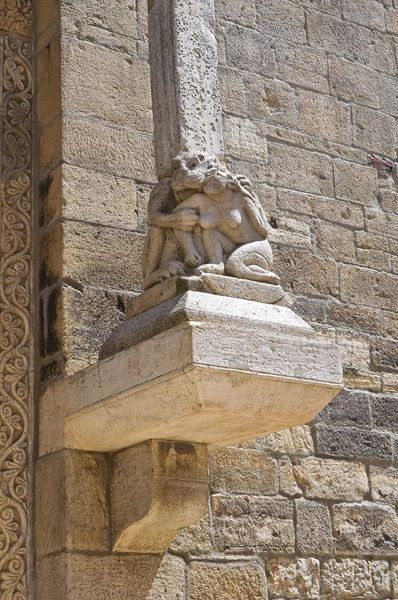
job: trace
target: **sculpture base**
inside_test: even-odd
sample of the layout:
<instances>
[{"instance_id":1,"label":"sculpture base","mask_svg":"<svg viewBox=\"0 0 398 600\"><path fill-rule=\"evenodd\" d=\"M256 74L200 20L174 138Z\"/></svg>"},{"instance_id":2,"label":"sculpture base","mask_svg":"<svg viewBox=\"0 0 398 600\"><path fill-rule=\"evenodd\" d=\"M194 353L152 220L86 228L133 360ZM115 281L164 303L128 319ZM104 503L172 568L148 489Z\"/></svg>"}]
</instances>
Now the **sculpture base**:
<instances>
[{"instance_id":1,"label":"sculpture base","mask_svg":"<svg viewBox=\"0 0 398 600\"><path fill-rule=\"evenodd\" d=\"M141 313L172 298L189 291L193 291L212 294L264 303L273 304L281 300L284 296L284 292L281 286L264 283L221 275L203 274L199 276L181 277L174 277L163 281L150 288L132 300L129 304L126 313L125 319L128 319Z\"/></svg>"},{"instance_id":2,"label":"sculpture base","mask_svg":"<svg viewBox=\"0 0 398 600\"><path fill-rule=\"evenodd\" d=\"M192 291L188 291L123 322L108 341L102 352L103 358L97 365L49 388L41 404L42 429L49 437L40 437L45 452L54 451L58 445L102 452L119 450L149 439L167 439L207 444L210 449L250 439L310 421L341 390L342 370L337 347L317 334L308 324L286 307ZM63 428L63 438L57 423Z\"/></svg>"}]
</instances>

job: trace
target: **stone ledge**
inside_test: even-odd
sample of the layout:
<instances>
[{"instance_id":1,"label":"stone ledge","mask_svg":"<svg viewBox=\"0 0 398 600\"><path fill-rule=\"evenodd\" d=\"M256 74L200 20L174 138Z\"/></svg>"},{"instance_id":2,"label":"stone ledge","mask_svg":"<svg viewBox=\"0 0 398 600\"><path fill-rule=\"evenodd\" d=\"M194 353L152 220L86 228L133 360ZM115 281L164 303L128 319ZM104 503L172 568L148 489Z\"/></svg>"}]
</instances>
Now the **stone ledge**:
<instances>
[{"instance_id":1,"label":"stone ledge","mask_svg":"<svg viewBox=\"0 0 398 600\"><path fill-rule=\"evenodd\" d=\"M105 452L118 450L150 439L168 439L207 444L210 449L243 441L310 421L341 390L342 376L341 364L337 347L316 334L312 328L288 308L197 292L189 291L124 322L112 337L112 355L72 378L55 383L49 387L41 401L41 454L46 454L64 446Z\"/></svg>"}]
</instances>

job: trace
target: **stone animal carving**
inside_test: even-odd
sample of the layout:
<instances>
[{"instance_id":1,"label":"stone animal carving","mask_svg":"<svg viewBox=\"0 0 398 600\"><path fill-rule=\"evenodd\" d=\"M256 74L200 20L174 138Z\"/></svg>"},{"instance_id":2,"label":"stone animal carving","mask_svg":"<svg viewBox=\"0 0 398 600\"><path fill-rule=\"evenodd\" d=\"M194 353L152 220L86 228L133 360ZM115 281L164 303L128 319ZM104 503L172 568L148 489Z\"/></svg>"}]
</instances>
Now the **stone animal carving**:
<instances>
[{"instance_id":1,"label":"stone animal carving","mask_svg":"<svg viewBox=\"0 0 398 600\"><path fill-rule=\"evenodd\" d=\"M271 247L267 239L269 227L261 205L250 183L245 177L232 175L215 157L209 157L199 153L188 153L174 159L172 178L162 180L155 188L151 196L148 208L149 231L144 254L145 289L162 280L172 276L208 273L231 276L279 285L279 277L271 271L273 259Z\"/></svg>"}]
</instances>

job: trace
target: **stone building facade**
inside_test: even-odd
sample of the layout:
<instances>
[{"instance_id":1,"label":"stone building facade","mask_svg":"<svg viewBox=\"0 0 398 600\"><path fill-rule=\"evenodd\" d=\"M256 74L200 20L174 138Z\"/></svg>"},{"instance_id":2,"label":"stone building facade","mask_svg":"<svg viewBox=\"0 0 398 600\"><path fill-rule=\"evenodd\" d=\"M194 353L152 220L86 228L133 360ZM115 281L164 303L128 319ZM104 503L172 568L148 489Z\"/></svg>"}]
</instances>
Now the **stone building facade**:
<instances>
[{"instance_id":1,"label":"stone building facade","mask_svg":"<svg viewBox=\"0 0 398 600\"><path fill-rule=\"evenodd\" d=\"M211 496L208 515L176 536L166 555L116 554L109 549L109 515L104 508L108 489L108 464L102 455L65 449L49 454L39 449L38 408L42 394L52 383L96 363L99 349L124 315L128 301L142 290L142 260L148 197L157 180L154 159L147 7L143 0L35 0L1 0L0 13L2 167L0 282L1 302L0 333L1 396L0 497L0 600L128 600L375 600L398 599L398 194L396 180L398 96L398 2L387 0L215 0L215 20L226 161L233 172L249 176L271 223L276 272L280 274L289 305L324 337L337 343L342 355L345 389L309 424L213 452L209 460ZM63 498L53 502L48 496L48 478L56 478Z\"/></svg>"}]
</instances>

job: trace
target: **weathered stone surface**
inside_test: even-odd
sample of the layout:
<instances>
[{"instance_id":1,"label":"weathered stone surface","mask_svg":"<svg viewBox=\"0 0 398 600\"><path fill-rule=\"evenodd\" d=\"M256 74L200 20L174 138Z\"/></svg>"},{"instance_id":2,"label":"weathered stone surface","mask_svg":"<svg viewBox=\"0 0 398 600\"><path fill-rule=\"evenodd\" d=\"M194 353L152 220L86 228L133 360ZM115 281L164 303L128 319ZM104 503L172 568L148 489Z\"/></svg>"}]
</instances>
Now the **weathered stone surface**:
<instances>
[{"instance_id":1,"label":"weathered stone surface","mask_svg":"<svg viewBox=\"0 0 398 600\"><path fill-rule=\"evenodd\" d=\"M343 7L343 16L348 20L367 27L385 30L385 14L384 7L379 3L375 3L371 0L345 0Z\"/></svg>"},{"instance_id":2,"label":"weathered stone surface","mask_svg":"<svg viewBox=\"0 0 398 600\"><path fill-rule=\"evenodd\" d=\"M332 525L328 506L300 499L295 501L297 520L297 542L298 550L305 554L330 554L333 550L333 544Z\"/></svg>"},{"instance_id":3,"label":"weathered stone surface","mask_svg":"<svg viewBox=\"0 0 398 600\"><path fill-rule=\"evenodd\" d=\"M390 460L392 456L391 439L390 435L376 431L368 431L357 429L353 427L337 427L331 428L319 425L316 429L316 434L319 453L333 456L371 458Z\"/></svg>"},{"instance_id":4,"label":"weathered stone surface","mask_svg":"<svg viewBox=\"0 0 398 600\"><path fill-rule=\"evenodd\" d=\"M398 400L396 397L385 395L378 396L372 396L371 401L372 417L374 426L378 428L387 429L395 431L398 429Z\"/></svg>"},{"instance_id":5,"label":"weathered stone surface","mask_svg":"<svg viewBox=\"0 0 398 600\"><path fill-rule=\"evenodd\" d=\"M104 455L75 451L65 450L41 459L37 464L36 511L36 553L40 556L65 550L78 550L105 551L109 549L109 510L107 494L108 476L106 459Z\"/></svg>"},{"instance_id":6,"label":"weathered stone surface","mask_svg":"<svg viewBox=\"0 0 398 600\"><path fill-rule=\"evenodd\" d=\"M308 293L315 296L336 296L338 292L338 280L336 263L332 261L317 257L306 251L297 250L292 248L275 248L275 268L281 277L282 285L285 290L289 290L295 293Z\"/></svg>"},{"instance_id":7,"label":"weathered stone surface","mask_svg":"<svg viewBox=\"0 0 398 600\"><path fill-rule=\"evenodd\" d=\"M210 483L212 492L226 492L264 494L267 495L277 494L278 490L277 471L277 464L275 460L268 458L261 452L254 450L248 450L232 448L226 448L210 454Z\"/></svg>"},{"instance_id":8,"label":"weathered stone surface","mask_svg":"<svg viewBox=\"0 0 398 600\"><path fill-rule=\"evenodd\" d=\"M358 63L345 60L331 54L330 59L330 78L332 90L340 98L379 109L380 104L377 73L373 70Z\"/></svg>"},{"instance_id":9,"label":"weathered stone surface","mask_svg":"<svg viewBox=\"0 0 398 600\"><path fill-rule=\"evenodd\" d=\"M292 497L302 497L302 492L298 485L294 476L292 463L288 456L284 456L278 461L279 471L279 485L280 493L287 496Z\"/></svg>"},{"instance_id":10,"label":"weathered stone surface","mask_svg":"<svg viewBox=\"0 0 398 600\"><path fill-rule=\"evenodd\" d=\"M82 284L112 287L118 289L140 290L142 285L142 275L141 258L143 250L144 238L142 234L119 229L89 225L83 223L67 222L63 226L64 253L63 260L64 266L63 270L64 276Z\"/></svg>"},{"instance_id":11,"label":"weathered stone surface","mask_svg":"<svg viewBox=\"0 0 398 600\"><path fill-rule=\"evenodd\" d=\"M310 427L304 425L304 426L295 427L290 429L286 429L276 433L266 436L263 440L265 450L270 452L287 453L293 455L305 455L312 454L314 450L313 440L312 440Z\"/></svg>"},{"instance_id":12,"label":"weathered stone surface","mask_svg":"<svg viewBox=\"0 0 398 600\"><path fill-rule=\"evenodd\" d=\"M332 162L330 158L324 155L279 144L269 144L269 162L273 183L278 186L321 195L333 195L333 185ZM294 171L290 167L291 163L295 165Z\"/></svg>"},{"instance_id":13,"label":"weathered stone surface","mask_svg":"<svg viewBox=\"0 0 398 600\"><path fill-rule=\"evenodd\" d=\"M328 92L327 69L327 59L325 53L317 49L290 43L285 40L277 40L275 49L276 63L276 71L279 77L284 81L306 87L312 88L317 91L324 92Z\"/></svg>"},{"instance_id":14,"label":"weathered stone surface","mask_svg":"<svg viewBox=\"0 0 398 600\"><path fill-rule=\"evenodd\" d=\"M373 205L377 203L378 181L376 170L369 166L365 166L350 162L337 160L339 161L334 161L334 168L336 192L336 197L343 200L348 200L351 202L357 202L361 204L366 204Z\"/></svg>"},{"instance_id":15,"label":"weathered stone surface","mask_svg":"<svg viewBox=\"0 0 398 600\"><path fill-rule=\"evenodd\" d=\"M398 506L398 471L394 468L382 468L371 466L370 469L370 478L372 498L375 502L382 502Z\"/></svg>"},{"instance_id":16,"label":"weathered stone surface","mask_svg":"<svg viewBox=\"0 0 398 600\"><path fill-rule=\"evenodd\" d=\"M300 558L296 560L284 559L272 559L266 561L266 570L267 574L269 598L299 598L303 600L316 600L319 598L320 586L320 570L319 561L312 558L306 559Z\"/></svg>"},{"instance_id":17,"label":"weathered stone surface","mask_svg":"<svg viewBox=\"0 0 398 600\"><path fill-rule=\"evenodd\" d=\"M392 507L368 502L360 504L347 504L333 505L333 526L335 534L335 550L341 554L354 556L359 553L366 555L396 555L398 547L398 519L395 511Z\"/></svg>"},{"instance_id":18,"label":"weathered stone surface","mask_svg":"<svg viewBox=\"0 0 398 600\"><path fill-rule=\"evenodd\" d=\"M154 555L139 557L135 555L125 556L109 555L61 554L55 557L50 556L41 559L38 564L38 574L37 578L38 598L42 600L107 600L120 600L121 597L127 600L183 600L185 584L185 568L184 561L177 557L165 555L164 557Z\"/></svg>"},{"instance_id":19,"label":"weathered stone surface","mask_svg":"<svg viewBox=\"0 0 398 600\"><path fill-rule=\"evenodd\" d=\"M119 128L97 121L90 121L78 118L64 117L62 125L63 129L63 156L66 162L72 165L114 175L138 178L142 181L151 182L155 181L155 171L153 147L150 133ZM42 172L46 170L49 166L60 159L60 153L56 154L56 149L51 151L51 155L43 158ZM47 130L54 126L50 124L44 131L48 133L44 140L45 132L42 136L44 144L54 144L54 139L59 139L56 132Z\"/></svg>"},{"instance_id":20,"label":"weathered stone surface","mask_svg":"<svg viewBox=\"0 0 398 600\"><path fill-rule=\"evenodd\" d=\"M379 370L388 371L398 371L398 342L393 340L387 340L380 338L372 339L371 351L371 355L374 366Z\"/></svg>"},{"instance_id":21,"label":"weathered stone surface","mask_svg":"<svg viewBox=\"0 0 398 600\"><path fill-rule=\"evenodd\" d=\"M293 553L295 537L293 519L293 503L285 498L264 498L260 496L238 496L232 497L212 496L214 539L215 547L221 551L227 549L235 553L248 550L253 551Z\"/></svg>"},{"instance_id":22,"label":"weathered stone surface","mask_svg":"<svg viewBox=\"0 0 398 600\"><path fill-rule=\"evenodd\" d=\"M202 563L191 563L189 567L187 581L187 600L219 600L231 598L236 598L240 600L266 600L266 588L265 575L263 569L255 563L249 563L238 565L232 564Z\"/></svg>"},{"instance_id":23,"label":"weathered stone surface","mask_svg":"<svg viewBox=\"0 0 398 600\"><path fill-rule=\"evenodd\" d=\"M388 562L384 561L369 561L358 559L343 559L337 560L333 559L324 563L322 567L322 594L329 600L336 600L354 598L370 598L375 600L387 597L390 591L390 579Z\"/></svg>"},{"instance_id":24,"label":"weathered stone surface","mask_svg":"<svg viewBox=\"0 0 398 600\"><path fill-rule=\"evenodd\" d=\"M318 459L312 457L301 461L298 465L293 467L294 474L298 482L304 489L305 498L342 501L351 501L362 500L364 496L369 490L367 475L364 464L341 461Z\"/></svg>"},{"instance_id":25,"label":"weathered stone surface","mask_svg":"<svg viewBox=\"0 0 398 600\"><path fill-rule=\"evenodd\" d=\"M300 105L300 128L311 135L319 136L344 143L348 143L350 135L350 126L349 109L348 105L331 99L327 96L306 91L302 91L299 95Z\"/></svg>"},{"instance_id":26,"label":"weathered stone surface","mask_svg":"<svg viewBox=\"0 0 398 600\"><path fill-rule=\"evenodd\" d=\"M328 322L340 326L346 326L352 329L358 329L365 332L380 334L384 331L383 317L380 311L363 307L359 307L335 301L328 303L327 308L328 318ZM357 253L360 251L357 247Z\"/></svg>"},{"instance_id":27,"label":"weathered stone surface","mask_svg":"<svg viewBox=\"0 0 398 600\"><path fill-rule=\"evenodd\" d=\"M325 256L334 258L339 261L350 262L355 262L355 251L354 236L353 232L333 224L323 222L319 222L314 225L315 248L317 252Z\"/></svg>"},{"instance_id":28,"label":"weathered stone surface","mask_svg":"<svg viewBox=\"0 0 398 600\"><path fill-rule=\"evenodd\" d=\"M348 390L344 389L338 396L322 410L316 418L316 421L321 421L330 425L345 426L371 426L370 395L365 392Z\"/></svg>"},{"instance_id":29,"label":"weathered stone surface","mask_svg":"<svg viewBox=\"0 0 398 600\"><path fill-rule=\"evenodd\" d=\"M341 299L389 310L395 310L396 306L396 299L398 296L398 277L370 269L352 266L347 266L343 265L341 269Z\"/></svg>"},{"instance_id":30,"label":"weathered stone surface","mask_svg":"<svg viewBox=\"0 0 398 600\"><path fill-rule=\"evenodd\" d=\"M395 119L388 115L366 108L354 107L353 111L354 119L354 138L356 145L373 152L378 152L391 157L396 157L396 128Z\"/></svg>"},{"instance_id":31,"label":"weathered stone surface","mask_svg":"<svg viewBox=\"0 0 398 600\"><path fill-rule=\"evenodd\" d=\"M298 101L294 88L284 83L271 81L258 76L254 76L246 77L245 85L248 92L248 113L251 117L264 119L269 123L274 123L291 127L297 127L299 120Z\"/></svg>"},{"instance_id":32,"label":"weathered stone surface","mask_svg":"<svg viewBox=\"0 0 398 600\"><path fill-rule=\"evenodd\" d=\"M210 515L206 515L205 517L192 525L185 528L175 537L170 546L169 550L174 553L192 556L208 556L212 551L212 544L210 520Z\"/></svg>"},{"instance_id":33,"label":"weathered stone surface","mask_svg":"<svg viewBox=\"0 0 398 600\"><path fill-rule=\"evenodd\" d=\"M295 42L300 42L304 43L306 39L304 10L300 7L289 6L281 4L278 0L270 0L266 3L262 3L258 5L259 16L261 20L260 25L262 33L275 37L279 37L283 39L289 39Z\"/></svg>"},{"instance_id":34,"label":"weathered stone surface","mask_svg":"<svg viewBox=\"0 0 398 600\"><path fill-rule=\"evenodd\" d=\"M290 190L286 190L278 189L278 206L284 210L296 212L316 217L325 220L338 223L343 225L347 225L357 229L363 228L363 212L360 206L345 202L343 202L330 198L324 198Z\"/></svg>"},{"instance_id":35,"label":"weathered stone surface","mask_svg":"<svg viewBox=\"0 0 398 600\"><path fill-rule=\"evenodd\" d=\"M359 62L372 68L386 72L390 74L395 74L394 54L391 40L381 32L372 31L351 23L315 11L308 13L308 36L311 44L355 62Z\"/></svg>"},{"instance_id":36,"label":"weathered stone surface","mask_svg":"<svg viewBox=\"0 0 398 600\"><path fill-rule=\"evenodd\" d=\"M236 25L230 24L226 30L226 49L228 57L228 62L231 67L265 75L271 77L275 71L275 61L273 49L274 42L272 38L264 35L257 31L250 30Z\"/></svg>"},{"instance_id":37,"label":"weathered stone surface","mask_svg":"<svg viewBox=\"0 0 398 600\"><path fill-rule=\"evenodd\" d=\"M231 154L240 158L240 159L255 162L266 161L268 155L266 134L259 122L227 115L223 120L226 139L225 146L225 150L227 154Z\"/></svg>"}]
</instances>

